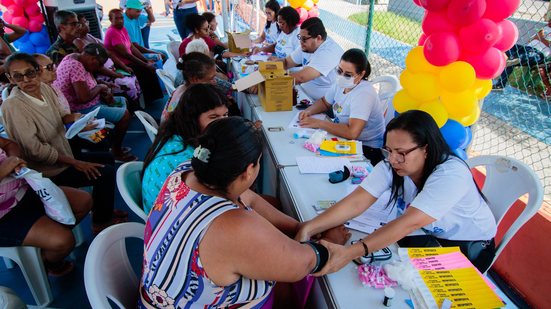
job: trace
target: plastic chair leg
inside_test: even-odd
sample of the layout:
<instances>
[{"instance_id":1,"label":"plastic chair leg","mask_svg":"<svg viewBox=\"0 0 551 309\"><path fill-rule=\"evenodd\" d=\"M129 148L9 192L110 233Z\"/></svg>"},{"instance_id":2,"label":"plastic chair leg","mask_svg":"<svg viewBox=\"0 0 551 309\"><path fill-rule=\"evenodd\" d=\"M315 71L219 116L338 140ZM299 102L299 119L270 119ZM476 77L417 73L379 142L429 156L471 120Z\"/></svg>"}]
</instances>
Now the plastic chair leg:
<instances>
[{"instance_id":1,"label":"plastic chair leg","mask_svg":"<svg viewBox=\"0 0 551 309\"><path fill-rule=\"evenodd\" d=\"M37 304L37 306L47 306L53 299L47 274L38 248L32 247L14 247L15 254L10 257L19 265L28 285Z\"/></svg>"},{"instance_id":2,"label":"plastic chair leg","mask_svg":"<svg viewBox=\"0 0 551 309\"><path fill-rule=\"evenodd\" d=\"M3 263L4 261L5 266L7 269L11 269L15 267L15 266L12 260L8 258L3 258Z\"/></svg>"}]
</instances>

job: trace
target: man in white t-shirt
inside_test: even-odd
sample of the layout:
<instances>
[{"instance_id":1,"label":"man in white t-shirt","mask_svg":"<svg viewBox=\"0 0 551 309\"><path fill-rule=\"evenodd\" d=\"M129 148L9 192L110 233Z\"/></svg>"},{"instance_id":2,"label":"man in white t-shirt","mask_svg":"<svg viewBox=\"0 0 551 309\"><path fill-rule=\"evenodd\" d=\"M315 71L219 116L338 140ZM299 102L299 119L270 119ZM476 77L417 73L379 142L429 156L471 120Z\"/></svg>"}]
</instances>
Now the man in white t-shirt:
<instances>
[{"instance_id":1,"label":"man in white t-shirt","mask_svg":"<svg viewBox=\"0 0 551 309\"><path fill-rule=\"evenodd\" d=\"M321 19L315 17L308 19L301 24L299 33L300 47L295 50L292 54L284 59L285 68L290 68L302 65L302 69L296 72L291 73L297 84L301 84L307 95L314 100L321 98L336 80L336 73L334 69L338 64L341 57L344 52L342 48L332 39L327 37L327 33Z\"/></svg>"}]
</instances>

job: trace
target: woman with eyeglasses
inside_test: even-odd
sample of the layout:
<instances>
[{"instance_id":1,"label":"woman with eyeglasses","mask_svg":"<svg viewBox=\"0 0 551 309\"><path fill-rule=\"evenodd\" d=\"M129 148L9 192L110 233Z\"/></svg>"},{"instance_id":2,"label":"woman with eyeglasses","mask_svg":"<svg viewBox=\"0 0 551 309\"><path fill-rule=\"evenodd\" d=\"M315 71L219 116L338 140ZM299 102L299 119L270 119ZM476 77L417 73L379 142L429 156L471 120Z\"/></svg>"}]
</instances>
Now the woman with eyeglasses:
<instances>
[{"instance_id":1,"label":"woman with eyeglasses","mask_svg":"<svg viewBox=\"0 0 551 309\"><path fill-rule=\"evenodd\" d=\"M351 246L343 247L322 242L332 253L327 265L319 274L325 274L337 271L352 260L369 254L403 239L406 244L417 236L405 237L415 230L422 229L429 235L420 237L422 241L413 246L458 246L463 254L482 272L486 271L495 256L495 247L494 238L497 229L494 217L484 197L478 188L466 163L456 156L448 146L433 118L427 112L413 110L400 114L387 125L383 152L386 159L378 164L358 188L342 200L314 219L302 224L296 239L303 241L322 231L343 223L359 215L374 204L381 196L390 196L389 200L379 201L397 209L397 218Z\"/></svg>"},{"instance_id":2,"label":"woman with eyeglasses","mask_svg":"<svg viewBox=\"0 0 551 309\"><path fill-rule=\"evenodd\" d=\"M325 95L299 114L300 126L308 128L319 128L337 136L353 140L358 140L362 142L363 152L374 166L383 159L380 149L383 145L384 123L384 107L371 83L367 80L371 72L371 66L364 52L359 49L350 49L343 54L336 69L337 79ZM328 112L332 110L334 121L322 120L311 117L311 115Z\"/></svg>"},{"instance_id":3,"label":"woman with eyeglasses","mask_svg":"<svg viewBox=\"0 0 551 309\"><path fill-rule=\"evenodd\" d=\"M277 23L280 31L274 43L264 47L254 49L253 53L262 52L267 52L275 54L272 60L280 59L284 59L300 46L300 43L298 37L300 30L298 26L300 19L298 12L293 8L289 6L280 9L277 18Z\"/></svg>"},{"instance_id":4,"label":"woman with eyeglasses","mask_svg":"<svg viewBox=\"0 0 551 309\"><path fill-rule=\"evenodd\" d=\"M275 0L270 0L266 2L265 7L266 23L262 33L254 42L257 43L263 43L263 45L269 45L274 44L281 30L279 28L277 24L277 18L280 8L280 4Z\"/></svg>"}]
</instances>

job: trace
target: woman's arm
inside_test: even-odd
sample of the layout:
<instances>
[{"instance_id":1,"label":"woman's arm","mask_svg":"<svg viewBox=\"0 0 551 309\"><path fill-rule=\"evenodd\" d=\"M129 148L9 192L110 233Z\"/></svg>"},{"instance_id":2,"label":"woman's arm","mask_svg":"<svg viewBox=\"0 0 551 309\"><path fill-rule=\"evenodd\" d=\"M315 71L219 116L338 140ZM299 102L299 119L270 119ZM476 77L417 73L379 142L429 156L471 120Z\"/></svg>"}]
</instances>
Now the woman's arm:
<instances>
[{"instance_id":1,"label":"woman's arm","mask_svg":"<svg viewBox=\"0 0 551 309\"><path fill-rule=\"evenodd\" d=\"M94 88L90 89L87 84L83 81L78 81L73 83L72 84L73 88L75 92L78 102L78 104L85 104L89 102L97 96L103 91L107 91L109 89L106 85L100 84L96 85Z\"/></svg>"},{"instance_id":2,"label":"woman's arm","mask_svg":"<svg viewBox=\"0 0 551 309\"><path fill-rule=\"evenodd\" d=\"M12 30L13 32L9 34L8 35L8 40L9 42L13 42L22 37L28 31L24 28L16 25L6 23L4 22L5 27L6 27Z\"/></svg>"},{"instance_id":3,"label":"woman's arm","mask_svg":"<svg viewBox=\"0 0 551 309\"><path fill-rule=\"evenodd\" d=\"M314 102L314 103L303 111L299 113L299 120L302 120L312 115L322 113L326 111L330 108L331 105L326 101L324 97L322 97Z\"/></svg>"},{"instance_id":4,"label":"woman's arm","mask_svg":"<svg viewBox=\"0 0 551 309\"><path fill-rule=\"evenodd\" d=\"M252 42L256 43L260 43L265 41L266 35L264 30L263 30L259 37Z\"/></svg>"},{"instance_id":5,"label":"woman's arm","mask_svg":"<svg viewBox=\"0 0 551 309\"><path fill-rule=\"evenodd\" d=\"M12 156L17 157L21 156L21 152L19 146L16 142L6 138L0 137L0 148L1 148L5 151L8 156Z\"/></svg>"},{"instance_id":6,"label":"woman's arm","mask_svg":"<svg viewBox=\"0 0 551 309\"><path fill-rule=\"evenodd\" d=\"M249 189L250 190L245 191L241 196L245 204L248 205L256 211L256 212L267 220L279 230L283 233L290 237L294 237L294 235L298 232L299 222L296 220L278 210L261 196Z\"/></svg>"},{"instance_id":7,"label":"woman's arm","mask_svg":"<svg viewBox=\"0 0 551 309\"><path fill-rule=\"evenodd\" d=\"M261 52L265 52L274 53L275 51L275 44L271 44L266 46L260 47L255 47L252 52L254 54Z\"/></svg>"},{"instance_id":8,"label":"woman's arm","mask_svg":"<svg viewBox=\"0 0 551 309\"><path fill-rule=\"evenodd\" d=\"M348 124L340 123L335 123L330 121L317 119L311 117L307 117L300 121L300 126L307 128L312 128L325 130L331 134L348 139L353 140L357 138L361 133L366 124L366 121L360 119L354 118L350 118Z\"/></svg>"}]
</instances>

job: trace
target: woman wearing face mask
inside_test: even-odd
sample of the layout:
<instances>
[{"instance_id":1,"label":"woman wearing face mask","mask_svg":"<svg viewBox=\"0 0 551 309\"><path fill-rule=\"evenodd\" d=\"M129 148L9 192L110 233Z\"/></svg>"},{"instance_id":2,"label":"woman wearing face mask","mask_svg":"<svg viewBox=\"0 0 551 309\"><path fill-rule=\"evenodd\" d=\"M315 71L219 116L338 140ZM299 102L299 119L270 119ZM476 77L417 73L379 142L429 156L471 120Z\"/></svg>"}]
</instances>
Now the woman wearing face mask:
<instances>
[{"instance_id":1,"label":"woman wearing face mask","mask_svg":"<svg viewBox=\"0 0 551 309\"><path fill-rule=\"evenodd\" d=\"M359 49L350 49L344 53L337 68L337 81L322 98L316 101L299 115L300 125L306 128L317 128L322 129L334 135L348 139L353 139L362 141L364 155L375 165L384 158L380 149L383 145L384 123L384 109L373 86L367 79L371 72L371 67L364 52ZM325 112L331 109L335 117L333 121L320 120L309 116Z\"/></svg>"}]
</instances>

